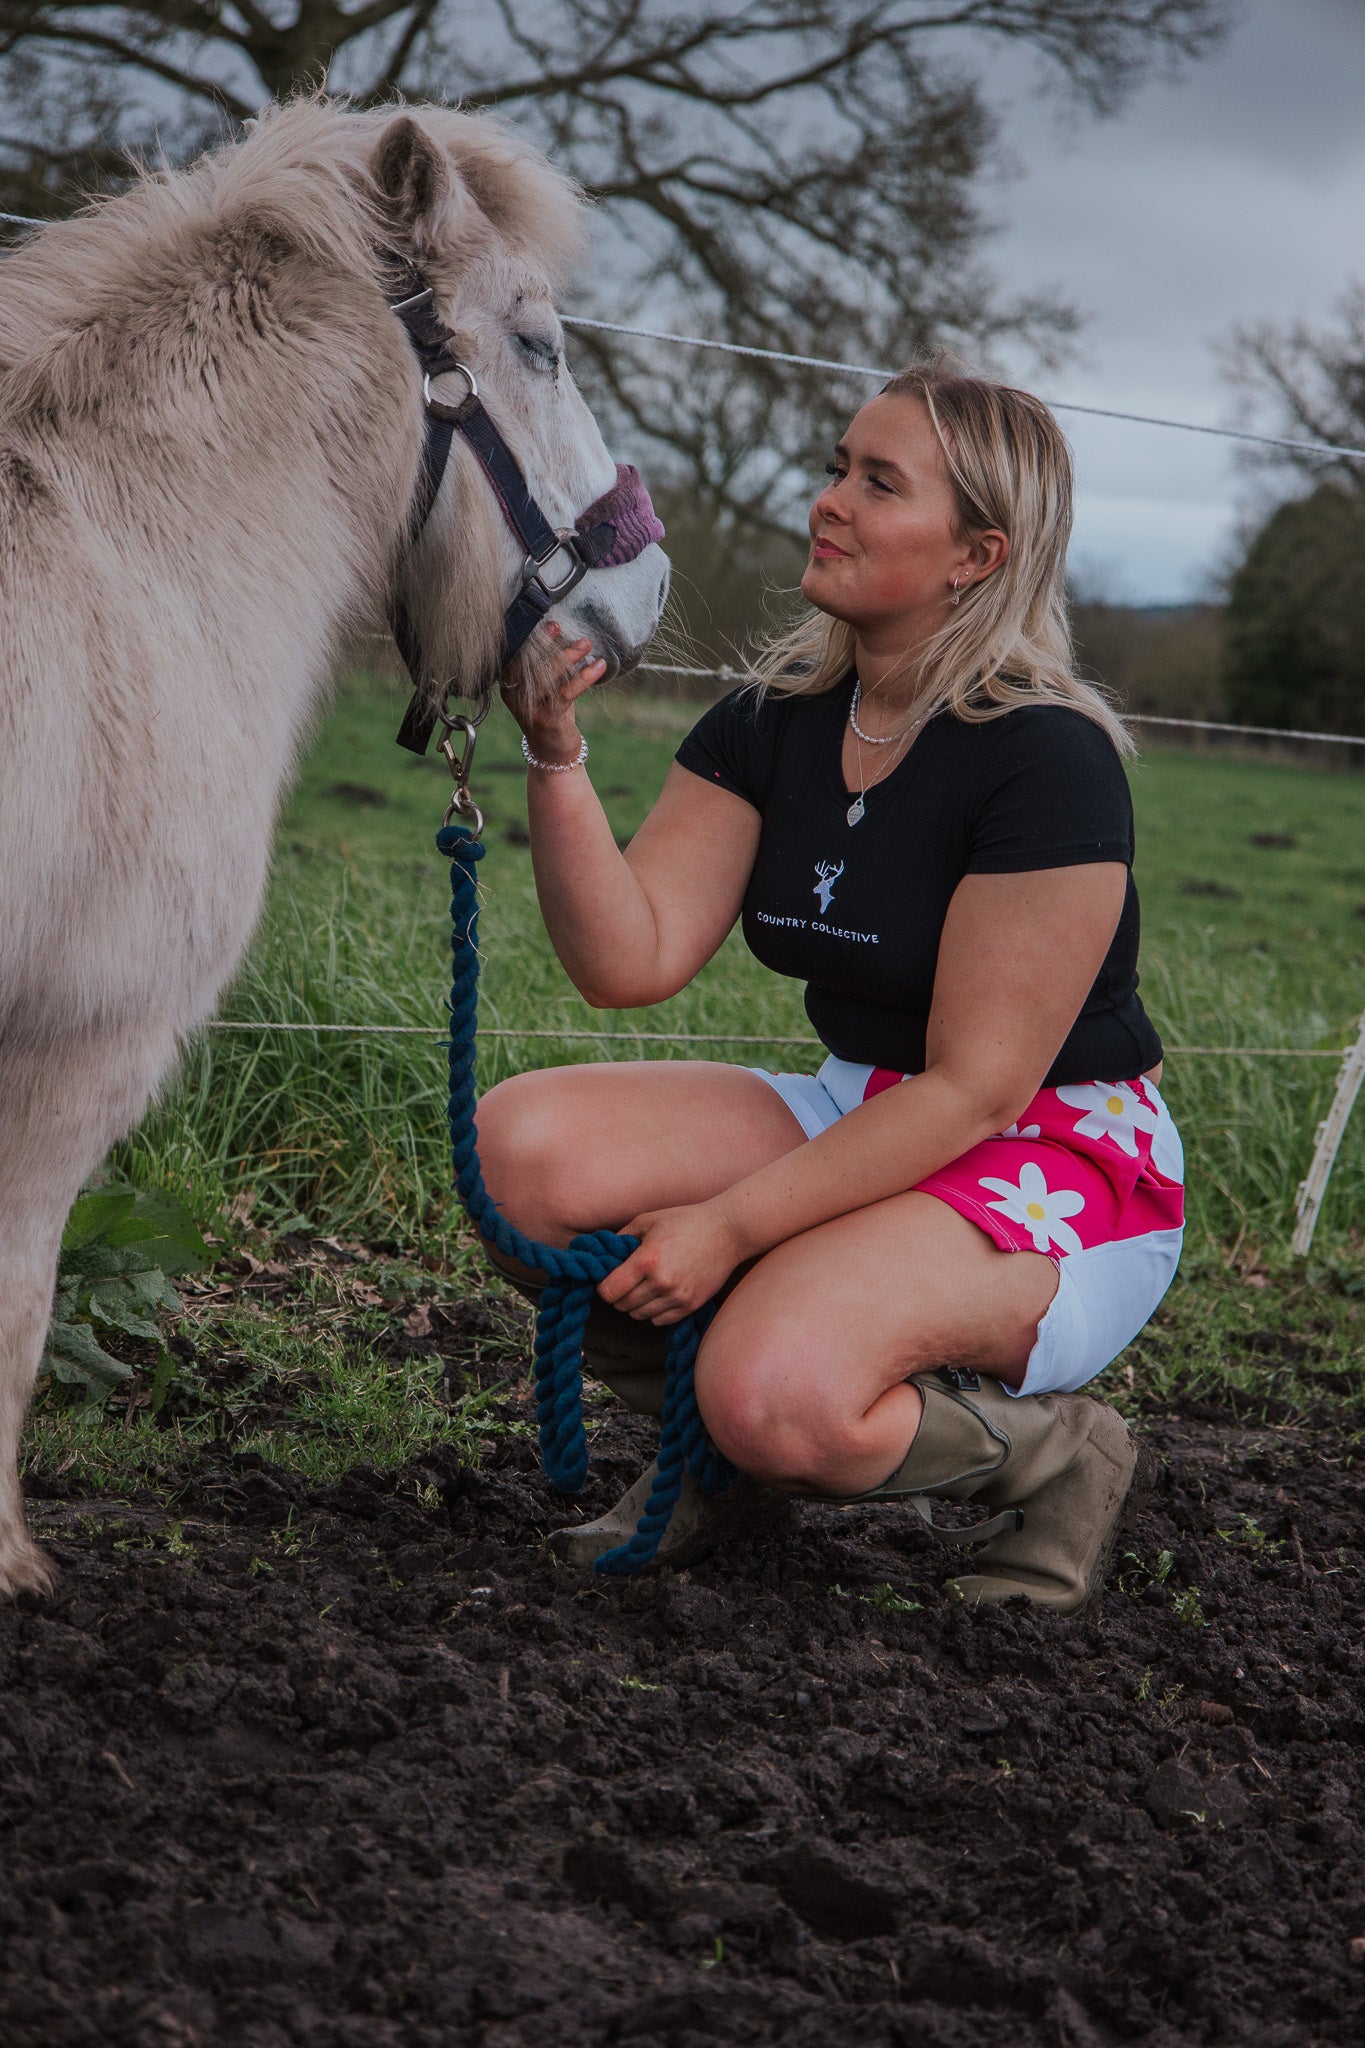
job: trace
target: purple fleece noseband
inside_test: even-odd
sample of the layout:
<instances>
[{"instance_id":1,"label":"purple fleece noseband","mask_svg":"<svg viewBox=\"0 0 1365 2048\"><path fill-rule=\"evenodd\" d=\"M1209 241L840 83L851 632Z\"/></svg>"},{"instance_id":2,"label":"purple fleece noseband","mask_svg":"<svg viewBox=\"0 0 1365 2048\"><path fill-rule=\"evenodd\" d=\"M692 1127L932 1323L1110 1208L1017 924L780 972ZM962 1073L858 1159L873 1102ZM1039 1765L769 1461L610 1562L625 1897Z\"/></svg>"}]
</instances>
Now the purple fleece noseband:
<instances>
[{"instance_id":1,"label":"purple fleece noseband","mask_svg":"<svg viewBox=\"0 0 1365 2048\"><path fill-rule=\"evenodd\" d=\"M662 542L666 531L655 511L637 467L618 463L615 484L580 515L575 525L578 537L594 568L624 566L642 554L648 546Z\"/></svg>"}]
</instances>

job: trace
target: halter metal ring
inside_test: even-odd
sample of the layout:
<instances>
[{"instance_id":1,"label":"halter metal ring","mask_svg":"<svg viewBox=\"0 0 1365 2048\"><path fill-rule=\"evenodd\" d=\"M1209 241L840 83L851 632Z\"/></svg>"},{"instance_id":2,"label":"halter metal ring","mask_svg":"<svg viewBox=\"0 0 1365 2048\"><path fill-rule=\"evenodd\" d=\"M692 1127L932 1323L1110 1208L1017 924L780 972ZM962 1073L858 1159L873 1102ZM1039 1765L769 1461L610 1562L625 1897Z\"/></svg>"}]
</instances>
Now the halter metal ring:
<instances>
[{"instance_id":1,"label":"halter metal ring","mask_svg":"<svg viewBox=\"0 0 1365 2048\"><path fill-rule=\"evenodd\" d=\"M484 826L483 813L466 788L457 788L453 793L442 820L443 827L448 826L457 819L468 824L473 837L477 839L482 837Z\"/></svg>"},{"instance_id":2,"label":"halter metal ring","mask_svg":"<svg viewBox=\"0 0 1365 2048\"><path fill-rule=\"evenodd\" d=\"M479 396L477 380L471 369L459 359L453 357L446 368L423 373L423 392L424 404L427 410L441 417L450 416L454 410L432 395L431 385L433 375L459 374L464 378L468 387L467 399L477 400Z\"/></svg>"}]
</instances>

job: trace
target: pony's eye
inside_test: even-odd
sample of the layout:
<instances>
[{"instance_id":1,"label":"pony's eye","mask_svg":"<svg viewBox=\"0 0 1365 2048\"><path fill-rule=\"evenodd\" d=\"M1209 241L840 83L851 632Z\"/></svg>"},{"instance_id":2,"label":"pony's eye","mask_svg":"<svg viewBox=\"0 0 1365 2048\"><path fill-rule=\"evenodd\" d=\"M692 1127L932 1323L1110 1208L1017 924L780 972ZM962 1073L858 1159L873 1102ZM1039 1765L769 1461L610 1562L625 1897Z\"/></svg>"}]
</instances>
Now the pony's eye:
<instances>
[{"instance_id":1,"label":"pony's eye","mask_svg":"<svg viewBox=\"0 0 1365 2048\"><path fill-rule=\"evenodd\" d=\"M539 365L551 371L557 369L560 360L559 353L552 343L540 337L532 336L518 332L515 336L517 343L529 357Z\"/></svg>"}]
</instances>

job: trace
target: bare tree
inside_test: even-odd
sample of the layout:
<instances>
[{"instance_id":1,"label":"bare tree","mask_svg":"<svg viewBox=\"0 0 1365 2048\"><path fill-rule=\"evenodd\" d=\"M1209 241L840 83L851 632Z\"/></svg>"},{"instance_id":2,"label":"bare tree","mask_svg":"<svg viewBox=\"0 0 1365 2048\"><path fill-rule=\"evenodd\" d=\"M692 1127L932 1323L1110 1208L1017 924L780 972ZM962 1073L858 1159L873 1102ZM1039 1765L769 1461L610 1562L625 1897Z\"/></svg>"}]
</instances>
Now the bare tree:
<instances>
[{"instance_id":1,"label":"bare tree","mask_svg":"<svg viewBox=\"0 0 1365 2048\"><path fill-rule=\"evenodd\" d=\"M996 151L988 99L971 57L992 43L1024 47L1093 113L1111 112L1146 69L1200 57L1224 31L1236 0L472 0L131 0L0 0L0 188L16 211L61 211L77 187L111 181L127 148L179 157L247 117L266 97L322 80L370 100L401 90L501 111L529 130L602 204L605 228L601 290L585 307L625 321L641 313L761 347L866 361L900 361L934 341L979 354L1011 336L1052 361L1077 322L1071 310L1040 297L1002 301L982 267L978 179ZM689 484L724 517L767 527L787 525L815 447L826 439L830 383L794 371L658 353L584 331L574 341L579 374L655 463Z\"/></svg>"},{"instance_id":2,"label":"bare tree","mask_svg":"<svg viewBox=\"0 0 1365 2048\"><path fill-rule=\"evenodd\" d=\"M1365 450L1365 283L1351 285L1336 302L1331 323L1317 330L1306 323L1260 323L1236 330L1223 353L1227 377L1240 398L1243 417L1287 436ZM1330 480L1365 498L1365 461L1269 451L1247 458L1258 467L1288 473L1314 485Z\"/></svg>"}]
</instances>

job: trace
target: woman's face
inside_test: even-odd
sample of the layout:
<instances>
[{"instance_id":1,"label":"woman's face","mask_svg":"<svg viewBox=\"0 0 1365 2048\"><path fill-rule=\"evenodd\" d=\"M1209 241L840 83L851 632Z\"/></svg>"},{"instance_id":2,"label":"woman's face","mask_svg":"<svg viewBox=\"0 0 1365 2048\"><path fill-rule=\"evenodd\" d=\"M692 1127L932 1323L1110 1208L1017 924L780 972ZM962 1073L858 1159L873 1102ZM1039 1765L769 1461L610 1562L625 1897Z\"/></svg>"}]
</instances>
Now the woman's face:
<instances>
[{"instance_id":1,"label":"woman's face","mask_svg":"<svg viewBox=\"0 0 1365 2048\"><path fill-rule=\"evenodd\" d=\"M938 629L949 615L955 577L961 592L1000 564L1009 548L1003 532L968 539L954 534L956 505L943 454L926 406L910 396L879 395L860 408L836 449L830 480L813 503L809 517L812 552L800 587L815 607L851 625L862 639L915 639Z\"/></svg>"}]
</instances>

